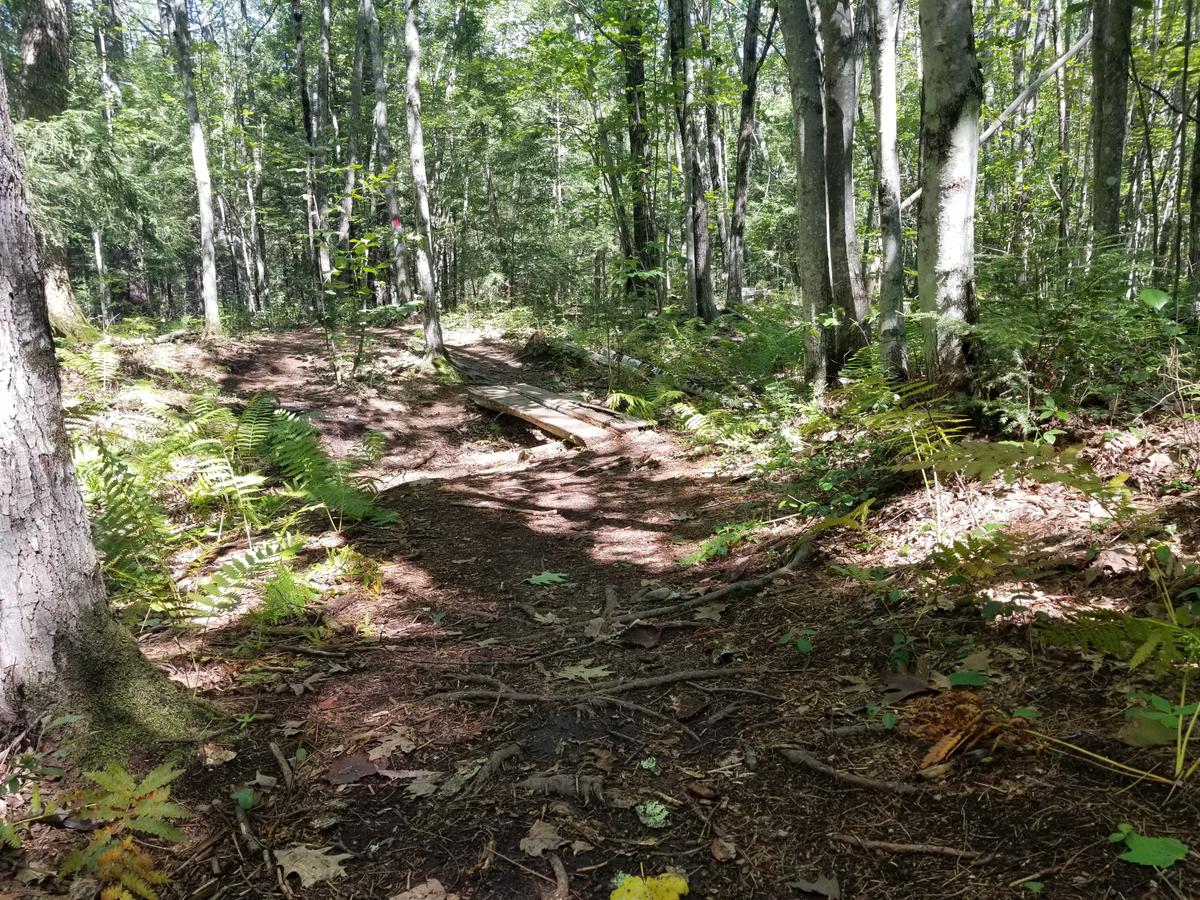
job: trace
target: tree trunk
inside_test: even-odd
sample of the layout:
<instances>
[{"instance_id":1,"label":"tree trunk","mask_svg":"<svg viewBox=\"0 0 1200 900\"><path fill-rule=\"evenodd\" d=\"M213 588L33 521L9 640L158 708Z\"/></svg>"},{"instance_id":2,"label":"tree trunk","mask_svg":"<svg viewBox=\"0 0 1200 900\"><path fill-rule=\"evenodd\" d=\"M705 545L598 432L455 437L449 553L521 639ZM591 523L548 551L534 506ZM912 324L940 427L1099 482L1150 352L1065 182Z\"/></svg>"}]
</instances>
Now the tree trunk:
<instances>
[{"instance_id":1,"label":"tree trunk","mask_svg":"<svg viewBox=\"0 0 1200 900\"><path fill-rule=\"evenodd\" d=\"M779 0L778 11L785 44L795 131L794 143L797 189L797 267L801 293L812 333L806 345L805 374L816 394L823 392L829 371L827 356L831 345L825 322L831 313L833 300L830 272L830 255L826 196L825 123L821 65L815 23L807 0Z\"/></svg>"},{"instance_id":2,"label":"tree trunk","mask_svg":"<svg viewBox=\"0 0 1200 900\"><path fill-rule=\"evenodd\" d=\"M728 177L726 163L726 143L722 124L716 104L714 70L714 56L711 47L712 0L702 0L700 7L701 22L700 41L703 63L704 117L709 175L714 197L717 232L721 257L728 269L729 225L728 221L729 205Z\"/></svg>"},{"instance_id":3,"label":"tree trunk","mask_svg":"<svg viewBox=\"0 0 1200 900\"><path fill-rule=\"evenodd\" d=\"M1121 188L1127 125L1128 78L1131 54L1132 3L1128 0L1096 0L1093 9L1092 100L1093 187L1092 192L1092 238L1097 249L1104 249L1119 234Z\"/></svg>"},{"instance_id":4,"label":"tree trunk","mask_svg":"<svg viewBox=\"0 0 1200 900\"><path fill-rule=\"evenodd\" d=\"M900 171L897 137L897 54L898 0L871 0L872 92L875 113L878 160L878 197L881 244L879 276L879 344L884 367L893 377L906 378L908 373L908 354L903 321L904 287L904 266L901 212Z\"/></svg>"},{"instance_id":5,"label":"tree trunk","mask_svg":"<svg viewBox=\"0 0 1200 900\"><path fill-rule=\"evenodd\" d=\"M338 231L338 242L343 251L348 251L358 170L358 144L360 127L363 73L364 67L366 21L360 3L355 30L355 49L351 77L350 117L347 126L347 140L346 167Z\"/></svg>"},{"instance_id":6,"label":"tree trunk","mask_svg":"<svg viewBox=\"0 0 1200 900\"><path fill-rule=\"evenodd\" d=\"M826 138L825 176L827 188L831 277L834 307L840 312L836 344L831 359L837 369L867 341L867 319L869 304L861 271L856 230L856 207L854 187L854 133L859 101L863 40L857 29L850 0L821 0L821 29L824 59Z\"/></svg>"},{"instance_id":7,"label":"tree trunk","mask_svg":"<svg viewBox=\"0 0 1200 900\"><path fill-rule=\"evenodd\" d=\"M763 61L758 54L758 32L761 15L761 0L749 0L743 41L741 64L742 84L736 154L734 189L726 260L727 270L727 284L726 307L732 308L741 301L745 275L745 230L755 129L755 115L758 74ZM767 32L768 44L776 22L774 15Z\"/></svg>"},{"instance_id":8,"label":"tree trunk","mask_svg":"<svg viewBox=\"0 0 1200 900\"><path fill-rule=\"evenodd\" d=\"M974 287L974 209L979 141L979 116L982 99L982 77L974 46L971 0L920 0L920 15L924 108L923 135L923 184L918 231L918 288L922 310L927 316L924 325L926 362L929 377L954 390L968 387L974 353L970 331L978 316Z\"/></svg>"},{"instance_id":9,"label":"tree trunk","mask_svg":"<svg viewBox=\"0 0 1200 900\"><path fill-rule=\"evenodd\" d=\"M206 138L200 115L194 84L190 34L186 0L160 0L164 5L169 3L173 14L172 37L176 68L182 84L189 125L191 152L198 199L201 269L201 299L206 334L213 335L220 334L222 330L218 297L211 179L209 169Z\"/></svg>"},{"instance_id":10,"label":"tree trunk","mask_svg":"<svg viewBox=\"0 0 1200 900\"><path fill-rule=\"evenodd\" d=\"M699 155L698 129L693 104L694 68L690 57L691 25L688 0L669 0L670 27L669 31L671 72L674 89L677 126L681 137L685 188L686 226L693 251L688 260L694 270L688 274L689 287L694 290L688 306L707 322L713 321L717 313L712 293L711 256L708 226L708 214Z\"/></svg>"},{"instance_id":11,"label":"tree trunk","mask_svg":"<svg viewBox=\"0 0 1200 900\"><path fill-rule=\"evenodd\" d=\"M406 0L405 37L407 56L406 105L411 167L415 200L416 223L419 231L417 247L417 277L423 303L422 311L426 361L446 357L440 321L437 291L432 267L435 255L421 115L420 80L420 47L418 22L419 0Z\"/></svg>"},{"instance_id":12,"label":"tree trunk","mask_svg":"<svg viewBox=\"0 0 1200 900\"><path fill-rule=\"evenodd\" d=\"M323 291L332 279L332 268L327 237L324 232L325 212L325 194L323 184L322 116L320 90L321 80L318 76L318 102L315 111L309 87L301 0L291 0L291 13L295 51L296 75L308 153L306 164L309 193L307 207L310 234L316 259L317 271Z\"/></svg>"},{"instance_id":13,"label":"tree trunk","mask_svg":"<svg viewBox=\"0 0 1200 900\"><path fill-rule=\"evenodd\" d=\"M19 50L21 78L22 106L26 118L46 119L61 113L67 106L69 82L69 6L67 0L32 0L26 10Z\"/></svg>"},{"instance_id":14,"label":"tree trunk","mask_svg":"<svg viewBox=\"0 0 1200 900\"><path fill-rule=\"evenodd\" d=\"M147 738L179 737L181 700L167 680L142 657L133 638L115 622L109 611L88 521L72 467L35 238L23 191L20 164L13 138L4 76L0 70L0 360L4 360L6 393L0 408L0 612L0 726L29 724L51 707L84 715L86 727L99 731L106 742L127 741L132 730Z\"/></svg>"},{"instance_id":15,"label":"tree trunk","mask_svg":"<svg viewBox=\"0 0 1200 900\"><path fill-rule=\"evenodd\" d=\"M402 305L412 301L412 290L409 273L409 263L396 186L396 175L392 168L390 135L388 130L387 75L383 41L374 0L360 0L360 12L365 18L370 46L374 79L375 103L373 120L375 133L375 153L379 170L384 176L384 189L391 239L391 279L395 302Z\"/></svg>"},{"instance_id":16,"label":"tree trunk","mask_svg":"<svg viewBox=\"0 0 1200 900\"><path fill-rule=\"evenodd\" d=\"M640 3L623 4L624 14L620 47L624 71L624 89L628 118L628 131L631 161L633 240L637 258L629 263L636 263L637 270L630 273L633 295L641 300L644 310L655 302L661 279L661 266L650 195L650 184L652 160L648 128L646 123L645 58L642 43L643 36L642 9Z\"/></svg>"}]
</instances>

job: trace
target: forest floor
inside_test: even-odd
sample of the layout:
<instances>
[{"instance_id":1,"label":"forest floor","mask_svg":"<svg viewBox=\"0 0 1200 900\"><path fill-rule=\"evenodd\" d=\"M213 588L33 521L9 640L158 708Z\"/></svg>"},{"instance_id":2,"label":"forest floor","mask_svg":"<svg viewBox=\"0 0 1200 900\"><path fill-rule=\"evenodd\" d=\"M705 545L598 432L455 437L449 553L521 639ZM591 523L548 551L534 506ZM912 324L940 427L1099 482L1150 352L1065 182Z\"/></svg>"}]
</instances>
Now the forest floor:
<instances>
[{"instance_id":1,"label":"forest floor","mask_svg":"<svg viewBox=\"0 0 1200 900\"><path fill-rule=\"evenodd\" d=\"M330 378L321 336L297 332L208 345L154 347L158 365L214 378L229 395L273 394L284 408L310 413L335 453L375 429L385 437L383 457L372 472L397 522L327 533L323 546L347 542L382 563L379 590L357 587L314 608L310 625L269 633L234 619L195 633L151 636L143 645L181 683L242 724L201 745L176 793L196 813L172 865L178 896L194 898L608 898L615 875L680 872L696 897L999 898L1033 894L1066 898L1200 897L1200 812L1194 792L1130 781L1071 756L1036 749L1000 730L941 765L920 764L938 738L1004 710L1036 707L1040 729L1128 764L1159 765L1163 750L1137 750L1116 740L1123 713L1112 697L1134 682L1091 658L1036 648L1026 626L982 621L978 608L893 605L846 572L903 566L905 555L928 544L926 497L904 495L873 511L869 531L822 534L796 568L759 590L709 601L697 596L780 568L803 529L788 522L726 556L694 567L680 565L699 540L771 499L762 486L663 431L648 431L604 450L576 451L515 420L477 408L453 379L404 371L410 334L399 330L375 335L372 382L340 388ZM1119 564L1101 572L1086 553L1087 511L1052 487L1003 490L977 486L948 490L942 519L1021 523L1039 549L1040 569L1010 581L1048 607L1090 590L1128 596ZM603 393L602 373L567 372L523 357L518 339L464 330L447 336L452 355L482 377ZM1120 823L1193 843L1193 856L1165 872L1121 861L1107 837ZM983 676L951 689L946 676L962 669ZM248 812L229 798L249 786L256 794ZM627 630L618 622L650 607L660 610ZM1189 511L1176 517L1185 531L1196 527ZM1194 512L1195 492L1175 500Z\"/></svg>"}]
</instances>

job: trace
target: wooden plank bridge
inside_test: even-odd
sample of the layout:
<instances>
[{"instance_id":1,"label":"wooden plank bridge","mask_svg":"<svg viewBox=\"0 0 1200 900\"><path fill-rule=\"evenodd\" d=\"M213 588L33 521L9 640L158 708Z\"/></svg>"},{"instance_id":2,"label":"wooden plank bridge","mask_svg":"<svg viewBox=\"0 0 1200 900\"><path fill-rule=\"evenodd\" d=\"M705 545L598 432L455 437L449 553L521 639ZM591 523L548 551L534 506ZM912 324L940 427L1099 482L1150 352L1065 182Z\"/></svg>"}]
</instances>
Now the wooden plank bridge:
<instances>
[{"instance_id":1,"label":"wooden plank bridge","mask_svg":"<svg viewBox=\"0 0 1200 900\"><path fill-rule=\"evenodd\" d=\"M565 440L581 448L594 448L649 427L647 423L603 406L565 395L557 394L536 386L523 383L478 385L468 388L468 397L478 405L497 412L517 417L554 436Z\"/></svg>"}]
</instances>

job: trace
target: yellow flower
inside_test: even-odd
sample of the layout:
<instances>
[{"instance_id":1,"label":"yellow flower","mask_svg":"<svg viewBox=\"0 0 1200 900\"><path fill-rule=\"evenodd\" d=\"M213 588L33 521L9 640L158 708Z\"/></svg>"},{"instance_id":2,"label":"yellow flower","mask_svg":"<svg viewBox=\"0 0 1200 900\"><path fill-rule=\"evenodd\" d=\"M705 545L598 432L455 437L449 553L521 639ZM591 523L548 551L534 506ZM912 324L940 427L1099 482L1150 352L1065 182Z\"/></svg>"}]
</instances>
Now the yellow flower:
<instances>
[{"instance_id":1,"label":"yellow flower","mask_svg":"<svg viewBox=\"0 0 1200 900\"><path fill-rule=\"evenodd\" d=\"M610 900L677 900L690 892L686 879L676 874L668 873L644 879L634 876L626 878L610 895Z\"/></svg>"}]
</instances>

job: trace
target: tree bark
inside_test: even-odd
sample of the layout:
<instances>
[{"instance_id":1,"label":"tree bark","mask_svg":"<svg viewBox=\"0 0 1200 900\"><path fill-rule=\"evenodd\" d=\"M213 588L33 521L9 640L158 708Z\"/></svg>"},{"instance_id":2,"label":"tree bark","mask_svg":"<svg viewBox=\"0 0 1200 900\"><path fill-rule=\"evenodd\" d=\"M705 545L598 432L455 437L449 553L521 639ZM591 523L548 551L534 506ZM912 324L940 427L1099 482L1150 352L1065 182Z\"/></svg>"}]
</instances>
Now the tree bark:
<instances>
[{"instance_id":1,"label":"tree bark","mask_svg":"<svg viewBox=\"0 0 1200 900\"><path fill-rule=\"evenodd\" d=\"M365 58L365 40L366 22L360 3L355 27L355 47L351 77L350 117L347 126L347 141L346 164L338 231L338 242L343 251L348 251L358 170L358 144L360 127L363 73Z\"/></svg>"},{"instance_id":2,"label":"tree bark","mask_svg":"<svg viewBox=\"0 0 1200 900\"><path fill-rule=\"evenodd\" d=\"M854 185L854 130L858 112L863 42L855 23L854 10L849 0L821 0L821 31L824 59L826 138L825 176L827 188L831 276L834 306L840 313L836 344L831 358L838 369L855 351L866 344L869 303L861 270L856 229L856 207Z\"/></svg>"},{"instance_id":3,"label":"tree bark","mask_svg":"<svg viewBox=\"0 0 1200 900\"><path fill-rule=\"evenodd\" d=\"M646 123L645 58L642 42L643 38L642 8L640 2L622 4L624 11L620 47L624 72L624 89L628 120L628 132L631 162L633 241L637 259L629 261L638 268L630 273L633 295L642 300L645 309L655 302L662 280L660 274L662 270L650 194L650 183L652 160L648 127Z\"/></svg>"},{"instance_id":4,"label":"tree bark","mask_svg":"<svg viewBox=\"0 0 1200 900\"><path fill-rule=\"evenodd\" d=\"M982 77L974 46L971 0L920 0L921 51L923 66L923 185L918 230L918 289L922 311L927 315L924 325L926 362L929 377L954 390L968 387L974 355L971 329L978 317L974 286L974 209L979 143L979 116L982 99Z\"/></svg>"},{"instance_id":5,"label":"tree bark","mask_svg":"<svg viewBox=\"0 0 1200 900\"><path fill-rule=\"evenodd\" d=\"M1128 78L1131 56L1132 3L1128 0L1096 0L1093 9L1092 104L1093 187L1092 192L1092 235L1094 244L1099 250L1110 243L1120 232L1120 202L1127 124Z\"/></svg>"},{"instance_id":6,"label":"tree bark","mask_svg":"<svg viewBox=\"0 0 1200 900\"><path fill-rule=\"evenodd\" d=\"M173 19L171 32L176 68L182 84L189 125L191 151L198 201L201 270L201 299L206 335L218 335L222 330L217 285L212 187L207 152L207 144L195 90L191 49L190 28L185 0L159 0L165 6L169 4Z\"/></svg>"},{"instance_id":7,"label":"tree bark","mask_svg":"<svg viewBox=\"0 0 1200 900\"><path fill-rule=\"evenodd\" d=\"M101 730L107 742L128 736L109 733L112 728L130 728L153 737L178 736L180 700L165 678L143 658L131 636L115 622L109 610L88 522L72 466L35 237L23 191L21 170L9 115L6 83L0 70L0 357L4 366L4 401L0 403L0 726L27 724L52 707L83 714L87 726Z\"/></svg>"},{"instance_id":8,"label":"tree bark","mask_svg":"<svg viewBox=\"0 0 1200 900\"><path fill-rule=\"evenodd\" d=\"M713 298L707 201L705 197L699 155L698 131L693 104L694 68L689 53L691 41L691 25L688 0L668 0L670 26L669 33L671 70L674 89L677 126L681 137L685 190L686 226L693 251L688 262L694 267L688 278L689 286L694 292L689 299L689 309L709 323L715 319L717 312Z\"/></svg>"},{"instance_id":9,"label":"tree bark","mask_svg":"<svg viewBox=\"0 0 1200 900\"><path fill-rule=\"evenodd\" d=\"M734 187L726 261L727 269L727 308L732 308L741 301L746 261L745 230L755 129L755 117L758 76L763 60L759 58L758 43L758 32L761 16L761 0L749 0L741 56L741 76L742 84L736 154ZM768 44L776 22L773 15L767 34Z\"/></svg>"},{"instance_id":10,"label":"tree bark","mask_svg":"<svg viewBox=\"0 0 1200 900\"><path fill-rule=\"evenodd\" d=\"M884 367L893 377L906 378L908 374L908 354L903 321L904 287L904 263L901 213L900 170L897 140L897 68L898 0L871 0L872 92L875 113L878 160L878 198L881 244L879 279L879 344Z\"/></svg>"},{"instance_id":11,"label":"tree bark","mask_svg":"<svg viewBox=\"0 0 1200 900\"><path fill-rule=\"evenodd\" d=\"M379 170L384 176L384 191L389 221L392 283L395 302L403 305L412 301L412 294L407 246L405 241L396 185L397 178L392 166L390 137L388 127L387 78L383 41L374 0L360 0L360 14L365 18L371 53L375 98L373 121L375 134L375 153Z\"/></svg>"},{"instance_id":12,"label":"tree bark","mask_svg":"<svg viewBox=\"0 0 1200 900\"><path fill-rule=\"evenodd\" d=\"M325 227L325 193L323 183L322 105L321 90L322 78L318 75L318 100L315 110L311 97L308 76L301 0L291 0L291 13L295 52L295 68L308 153L306 164L309 195L307 206L310 233L313 241L318 275L323 289L332 281L332 267Z\"/></svg>"},{"instance_id":13,"label":"tree bark","mask_svg":"<svg viewBox=\"0 0 1200 900\"><path fill-rule=\"evenodd\" d=\"M23 112L27 118L46 119L61 113L67 106L69 83L69 8L67 0L31 0L26 12L19 49L21 65L21 88Z\"/></svg>"},{"instance_id":14,"label":"tree bark","mask_svg":"<svg viewBox=\"0 0 1200 900\"><path fill-rule=\"evenodd\" d=\"M421 114L420 79L420 47L418 18L419 0L406 0L405 37L407 56L406 107L411 167L415 201L416 222L419 232L416 257L418 286L422 296L422 313L426 361L446 357L441 327L437 292L433 269L435 253Z\"/></svg>"},{"instance_id":15,"label":"tree bark","mask_svg":"<svg viewBox=\"0 0 1200 900\"><path fill-rule=\"evenodd\" d=\"M797 187L797 267L806 316L810 322L811 336L806 345L805 374L815 393L823 392L829 372L828 357L831 348L826 321L832 312L833 298L830 271L829 235L826 197L825 118L821 63L818 48L816 24L807 0L780 0L778 7L781 28L785 43L794 123L794 153Z\"/></svg>"}]
</instances>

